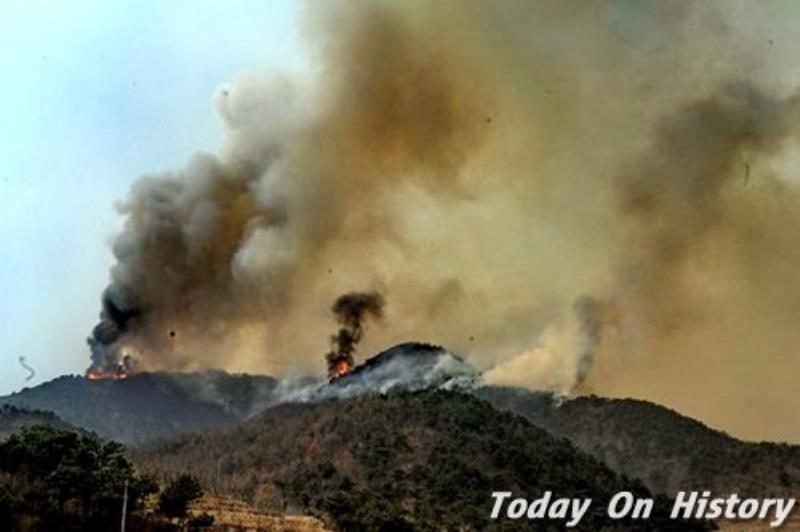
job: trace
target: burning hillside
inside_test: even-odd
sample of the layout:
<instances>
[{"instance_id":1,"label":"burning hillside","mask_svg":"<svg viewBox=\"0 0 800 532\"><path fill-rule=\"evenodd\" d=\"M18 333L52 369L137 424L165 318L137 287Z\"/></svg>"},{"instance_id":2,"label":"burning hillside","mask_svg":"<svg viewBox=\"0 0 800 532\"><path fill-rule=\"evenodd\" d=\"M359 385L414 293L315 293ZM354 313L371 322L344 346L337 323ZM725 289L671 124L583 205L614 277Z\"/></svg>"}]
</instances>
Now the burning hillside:
<instances>
[{"instance_id":1,"label":"burning hillside","mask_svg":"<svg viewBox=\"0 0 800 532\"><path fill-rule=\"evenodd\" d=\"M410 342L395 346L368 359L348 372L326 383L312 385L294 390L282 398L280 402L311 402L334 398L345 398L365 394L384 394L394 390L449 389L468 389L480 385L481 381L478 372L462 359L441 347L428 344Z\"/></svg>"},{"instance_id":2,"label":"burning hillside","mask_svg":"<svg viewBox=\"0 0 800 532\"><path fill-rule=\"evenodd\" d=\"M409 342L395 346L376 355L355 368L347 376L332 383L332 387L341 389L364 388L384 392L396 387L408 390L456 386L458 384L478 384L480 378L476 370L461 358L451 353L442 347L423 343Z\"/></svg>"},{"instance_id":3,"label":"burning hillside","mask_svg":"<svg viewBox=\"0 0 800 532\"><path fill-rule=\"evenodd\" d=\"M131 372L131 370L125 362L108 365L103 369L93 366L86 370L85 374L85 378L91 381L108 380L122 380L128 378Z\"/></svg>"},{"instance_id":4,"label":"burning hillside","mask_svg":"<svg viewBox=\"0 0 800 532\"><path fill-rule=\"evenodd\" d=\"M129 376L113 373L98 377L90 372L85 378L67 376L0 398L0 404L51 411L72 425L92 431L102 436L130 443L135 443L182 433L235 425L277 404L295 402L310 402L368 394L384 394L394 390L416 390L428 388L467 389L479 382L478 373L460 358L439 347L416 343L406 343L394 347L369 358L346 374L331 381L309 377L277 379L265 376L210 371L189 373L137 372Z\"/></svg>"}]
</instances>

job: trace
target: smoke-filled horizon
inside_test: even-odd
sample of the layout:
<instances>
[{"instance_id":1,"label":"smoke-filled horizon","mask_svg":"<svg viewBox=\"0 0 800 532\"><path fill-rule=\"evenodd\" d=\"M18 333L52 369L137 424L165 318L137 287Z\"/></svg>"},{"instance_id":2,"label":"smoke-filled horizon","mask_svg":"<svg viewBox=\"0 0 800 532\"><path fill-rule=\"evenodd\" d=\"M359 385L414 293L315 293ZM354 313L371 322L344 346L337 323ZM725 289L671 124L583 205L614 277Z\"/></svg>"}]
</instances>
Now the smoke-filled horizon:
<instances>
[{"instance_id":1,"label":"smoke-filled horizon","mask_svg":"<svg viewBox=\"0 0 800 532\"><path fill-rule=\"evenodd\" d=\"M750 4L634 2L551 2L316 3L307 23L309 39L318 44L319 75L312 86L259 74L247 75L220 90L215 99L228 130L226 147L219 155L199 154L183 171L142 177L118 208L127 222L112 246L116 260L103 301L102 321L92 336L94 362L101 367L132 355L143 369L221 368L280 374L325 371L320 359L330 333L329 303L349 291L373 290L387 300L384 319L369 330L360 350L364 354L406 339L442 344L482 370L487 381L578 393L639 397L660 402L743 437L799 440L793 394L800 330L793 326L800 316L800 195L797 160L798 73L784 69L797 37L777 24L781 13Z\"/></svg>"}]
</instances>

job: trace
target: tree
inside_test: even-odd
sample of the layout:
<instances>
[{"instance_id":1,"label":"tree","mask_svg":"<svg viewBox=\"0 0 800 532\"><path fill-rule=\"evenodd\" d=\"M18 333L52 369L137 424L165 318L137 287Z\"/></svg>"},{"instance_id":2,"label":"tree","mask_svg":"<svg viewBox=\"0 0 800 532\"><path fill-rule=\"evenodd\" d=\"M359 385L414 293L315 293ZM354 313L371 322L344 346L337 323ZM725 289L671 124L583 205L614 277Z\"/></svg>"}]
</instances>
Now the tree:
<instances>
[{"instance_id":1,"label":"tree","mask_svg":"<svg viewBox=\"0 0 800 532\"><path fill-rule=\"evenodd\" d=\"M168 485L161 494L159 500L159 510L167 517L171 519L175 518L182 520L187 517L189 504L193 501L202 497L203 493L202 487L196 477L188 474L182 474Z\"/></svg>"},{"instance_id":2,"label":"tree","mask_svg":"<svg viewBox=\"0 0 800 532\"><path fill-rule=\"evenodd\" d=\"M116 523L119 518L125 483L130 484L129 506L134 509L142 498L153 491L155 484L149 479L136 477L132 466L124 456L124 446L114 442L102 442L96 436L41 425L27 427L0 444L0 524L4 518L12 524L28 520L32 525L45 529L61 529L68 525L77 528L103 530Z\"/></svg>"}]
</instances>

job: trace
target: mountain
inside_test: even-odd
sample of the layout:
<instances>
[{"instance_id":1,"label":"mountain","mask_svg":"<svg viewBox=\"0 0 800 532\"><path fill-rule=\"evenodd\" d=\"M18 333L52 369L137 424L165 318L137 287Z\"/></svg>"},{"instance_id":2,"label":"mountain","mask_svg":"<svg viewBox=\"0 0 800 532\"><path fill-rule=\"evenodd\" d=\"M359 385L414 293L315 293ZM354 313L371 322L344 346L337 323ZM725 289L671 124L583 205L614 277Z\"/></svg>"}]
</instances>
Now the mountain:
<instances>
[{"instance_id":1,"label":"mountain","mask_svg":"<svg viewBox=\"0 0 800 532\"><path fill-rule=\"evenodd\" d=\"M318 516L339 530L411 530L542 529L543 523L535 521L490 521L492 489L503 489L532 498L550 489L561 497L591 497L595 501L578 530L651 530L655 527L689 530L702 527L702 523L679 523L664 520L670 504L662 499L657 505L658 513L643 526L631 521L612 521L605 514L605 504L612 494L624 489L648 497L648 491L637 482L623 479L598 461L519 416L495 410L489 404L468 394L438 390L363 395L346 399L303 404L282 404L271 408L237 428L154 443L139 449L132 457L142 469L164 476L186 471L196 474L209 488L238 497L266 510L298 512ZM550 522L551 527L563 526L563 522Z\"/></svg>"},{"instance_id":2,"label":"mountain","mask_svg":"<svg viewBox=\"0 0 800 532\"><path fill-rule=\"evenodd\" d=\"M138 443L156 438L232 425L238 423L262 404L269 404L278 382L270 377L243 375L232 375L219 371L191 374L157 373L141 373L123 380L106 380L92 381L78 376L67 376L0 398L0 403L25 408L51 411L68 423L97 433L101 436L127 443Z\"/></svg>"},{"instance_id":3,"label":"mountain","mask_svg":"<svg viewBox=\"0 0 800 532\"><path fill-rule=\"evenodd\" d=\"M568 399L544 392L482 385L479 375L464 360L440 347L416 343L406 343L387 350L369 359L345 377L335 381L320 395L343 397L365 390L384 391L399 386L408 389L420 389L432 386L467 391L490 402L494 407L522 415L534 424L556 436L569 439L574 445L598 459L615 471L639 480L654 492L672 494L681 489L711 489L717 493L743 493L759 497L800 495L800 446L775 443L755 443L741 441L667 408L650 402L628 399L609 399L592 396Z\"/></svg>"},{"instance_id":4,"label":"mountain","mask_svg":"<svg viewBox=\"0 0 800 532\"><path fill-rule=\"evenodd\" d=\"M67 430L78 430L63 421L51 412L39 410L31 410L8 405L0 405L0 441L17 432L26 426L37 425L47 425L55 428Z\"/></svg>"},{"instance_id":5,"label":"mountain","mask_svg":"<svg viewBox=\"0 0 800 532\"><path fill-rule=\"evenodd\" d=\"M401 390L446 389L470 393L500 409L518 414L557 437L569 439L577 448L593 456L613 470L640 481L653 492L671 494L680 489L710 489L720 494L736 491L755 497L800 494L800 447L786 444L743 442L661 406L643 401L589 397L567 399L543 392L483 385L477 372L462 359L443 348L427 344L405 343L379 353L331 383L310 379L279 381L270 377L229 374L218 370L196 373L142 373L123 380L90 381L80 377L65 377L1 398L0 404L54 412L64 422L131 445L175 435L235 426L279 402L312 403ZM263 416L275 415L282 410L268 409Z\"/></svg>"},{"instance_id":6,"label":"mountain","mask_svg":"<svg viewBox=\"0 0 800 532\"><path fill-rule=\"evenodd\" d=\"M65 376L0 398L0 404L53 412L69 424L127 444L139 444L153 439L235 425L267 407L281 401L305 402L347 397L374 391L383 393L394 388L411 389L453 386L478 379L476 371L458 357L440 347L418 343L406 343L393 347L371 358L348 374L331 383L312 378L278 380L267 376L228 373L218 370L188 373L142 372L120 380L106 379L92 380L77 376Z\"/></svg>"},{"instance_id":7,"label":"mountain","mask_svg":"<svg viewBox=\"0 0 800 532\"><path fill-rule=\"evenodd\" d=\"M609 399L592 396L564 399L545 393L512 388L485 387L475 391L476 395L488 401L497 408L517 413L556 436L568 438L575 446L597 458L614 470L641 481L654 492L672 494L679 490L712 490L716 494L737 493L753 497L800 495L800 446L777 443L754 443L741 441L660 405L634 399Z\"/></svg>"}]
</instances>

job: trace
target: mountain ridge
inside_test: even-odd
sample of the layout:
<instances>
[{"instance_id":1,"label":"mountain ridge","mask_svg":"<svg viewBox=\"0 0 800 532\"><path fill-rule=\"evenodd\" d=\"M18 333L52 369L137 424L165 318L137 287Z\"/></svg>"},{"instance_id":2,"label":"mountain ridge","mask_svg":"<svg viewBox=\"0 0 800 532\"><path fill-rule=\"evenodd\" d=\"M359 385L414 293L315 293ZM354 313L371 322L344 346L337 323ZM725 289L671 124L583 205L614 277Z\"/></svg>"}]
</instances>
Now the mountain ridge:
<instances>
[{"instance_id":1,"label":"mountain ridge","mask_svg":"<svg viewBox=\"0 0 800 532\"><path fill-rule=\"evenodd\" d=\"M361 364L349 374L329 382L310 379L289 383L271 377L214 371L181 374L161 373L142 373L120 381L92 381L74 376L63 377L0 399L0 403L53 412L66 423L134 446L179 435L234 428L281 401L311 403L392 391L437 388L460 390L489 402L496 410L514 412L559 438L568 438L575 446L620 473L639 480L654 493L674 494L679 489L711 489L723 494L736 490L751 496L773 496L798 495L800 484L800 447L788 444L743 442L666 407L633 399L606 399L592 396L560 397L547 392L484 385L465 361L442 348L428 344L407 343L385 350Z\"/></svg>"},{"instance_id":2,"label":"mountain ridge","mask_svg":"<svg viewBox=\"0 0 800 532\"><path fill-rule=\"evenodd\" d=\"M800 446L783 443L742 441L671 409L651 402L634 399L613 399L588 396L561 398L548 394L515 388L485 387L474 392L499 409L518 413L556 436L568 438L579 448L595 457L616 471L640 480L654 492L673 494L679 490L710 490L720 493L743 493L759 497L796 495L800 494Z\"/></svg>"}]
</instances>

